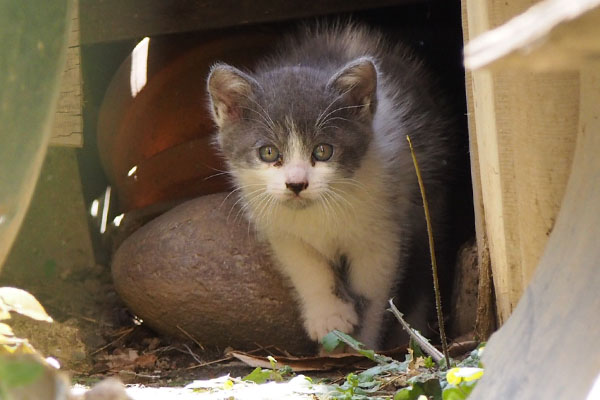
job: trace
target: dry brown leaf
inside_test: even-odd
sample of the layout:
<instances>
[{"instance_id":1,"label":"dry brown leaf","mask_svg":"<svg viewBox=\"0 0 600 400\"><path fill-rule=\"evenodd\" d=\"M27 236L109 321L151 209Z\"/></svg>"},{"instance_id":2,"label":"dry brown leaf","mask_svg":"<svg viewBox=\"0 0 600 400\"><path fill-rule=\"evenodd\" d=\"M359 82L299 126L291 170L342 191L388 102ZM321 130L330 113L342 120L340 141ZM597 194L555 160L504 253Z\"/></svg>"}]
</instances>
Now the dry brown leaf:
<instances>
[{"instance_id":1,"label":"dry brown leaf","mask_svg":"<svg viewBox=\"0 0 600 400\"><path fill-rule=\"evenodd\" d=\"M155 365L157 361L157 356L153 354L143 354L135 359L134 363L137 368L146 369L153 368Z\"/></svg>"},{"instance_id":2,"label":"dry brown leaf","mask_svg":"<svg viewBox=\"0 0 600 400\"><path fill-rule=\"evenodd\" d=\"M275 357L279 366L289 366L294 372L315 371L324 371L342 368L367 368L374 365L374 362L362 356L355 354L342 353L340 354L334 354L326 356L300 357L287 357L281 356ZM230 351L227 355L234 357L252 367L271 368L270 362L266 357L253 355L248 353L236 351Z\"/></svg>"}]
</instances>

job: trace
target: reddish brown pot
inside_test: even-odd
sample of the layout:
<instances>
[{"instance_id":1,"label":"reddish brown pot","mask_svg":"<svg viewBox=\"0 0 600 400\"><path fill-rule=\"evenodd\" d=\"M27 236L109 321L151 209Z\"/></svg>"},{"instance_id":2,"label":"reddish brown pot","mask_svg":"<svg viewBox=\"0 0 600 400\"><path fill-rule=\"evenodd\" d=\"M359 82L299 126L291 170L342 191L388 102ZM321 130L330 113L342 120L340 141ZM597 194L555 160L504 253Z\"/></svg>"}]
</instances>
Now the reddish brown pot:
<instances>
[{"instance_id":1,"label":"reddish brown pot","mask_svg":"<svg viewBox=\"0 0 600 400\"><path fill-rule=\"evenodd\" d=\"M149 39L147 58L147 77L145 86L133 97L130 85L130 77L132 66L132 54L123 62L109 85L99 112L97 136L100 158L109 180L116 190L118 201L118 212L124 212L160 203L228 190L226 175L213 176L224 169L223 161L218 157L210 142L214 127L208 111L205 85L210 66L219 60L241 66L250 66L255 58L264 52L273 41L273 37L266 34L237 33L203 34L201 38L162 37ZM130 173L135 166L135 173Z\"/></svg>"}]
</instances>

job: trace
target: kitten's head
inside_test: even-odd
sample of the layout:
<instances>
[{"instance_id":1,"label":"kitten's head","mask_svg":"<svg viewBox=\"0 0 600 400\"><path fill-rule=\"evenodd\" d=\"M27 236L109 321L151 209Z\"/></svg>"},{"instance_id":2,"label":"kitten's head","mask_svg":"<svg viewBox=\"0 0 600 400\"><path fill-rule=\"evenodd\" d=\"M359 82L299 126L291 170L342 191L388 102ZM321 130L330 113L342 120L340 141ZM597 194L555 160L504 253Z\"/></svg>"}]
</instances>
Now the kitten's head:
<instances>
[{"instance_id":1,"label":"kitten's head","mask_svg":"<svg viewBox=\"0 0 600 400\"><path fill-rule=\"evenodd\" d=\"M377 71L372 59L364 57L351 62L333 73L306 66L283 66L252 76L228 65L219 64L213 67L208 80L212 116L219 129L217 142L248 202L260 202L268 200L294 208L304 208L318 201L333 202L343 191L344 183L349 184L371 141L373 118L376 108Z\"/></svg>"}]
</instances>

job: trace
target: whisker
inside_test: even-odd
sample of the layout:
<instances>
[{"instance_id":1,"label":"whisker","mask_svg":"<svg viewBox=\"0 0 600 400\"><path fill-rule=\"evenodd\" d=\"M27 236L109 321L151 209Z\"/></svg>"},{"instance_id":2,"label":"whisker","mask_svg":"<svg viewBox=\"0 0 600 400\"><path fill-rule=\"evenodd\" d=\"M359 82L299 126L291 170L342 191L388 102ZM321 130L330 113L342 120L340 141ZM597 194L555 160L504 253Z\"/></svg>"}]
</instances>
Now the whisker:
<instances>
[{"instance_id":1,"label":"whisker","mask_svg":"<svg viewBox=\"0 0 600 400\"><path fill-rule=\"evenodd\" d=\"M223 172L217 173L204 178L202 179L205 181L213 178L219 176L224 175L231 174L231 172L225 171Z\"/></svg>"},{"instance_id":2,"label":"whisker","mask_svg":"<svg viewBox=\"0 0 600 400\"><path fill-rule=\"evenodd\" d=\"M244 97L262 110L262 113L259 112L255 110L251 110L253 111L260 115L271 128L272 129L274 129L276 125L272 119L262 105L261 105L254 99L247 95Z\"/></svg>"},{"instance_id":3,"label":"whisker","mask_svg":"<svg viewBox=\"0 0 600 400\"><path fill-rule=\"evenodd\" d=\"M240 108L253 112L258 115L261 119L262 120L258 120L253 118L245 117L245 119L261 124L268 132L272 132L275 127L271 125L269 121L263 116L263 114L251 108L241 106Z\"/></svg>"},{"instance_id":4,"label":"whisker","mask_svg":"<svg viewBox=\"0 0 600 400\"><path fill-rule=\"evenodd\" d=\"M353 87L350 87L342 93L335 97L332 102L329 103L327 107L323 110L317 118L315 122L315 126L317 129L320 125L320 121L322 121L323 115L328 112L328 111L333 104L334 104L353 89Z\"/></svg>"},{"instance_id":5,"label":"whisker","mask_svg":"<svg viewBox=\"0 0 600 400\"><path fill-rule=\"evenodd\" d=\"M329 112L322 120L316 127L319 128L325 123L327 122L329 116L330 116L336 112L347 109L360 108L364 106L362 105L355 105L351 106L346 106L337 108Z\"/></svg>"},{"instance_id":6,"label":"whisker","mask_svg":"<svg viewBox=\"0 0 600 400\"><path fill-rule=\"evenodd\" d=\"M355 208L353 204L347 199L342 195L338 193L332 188L330 190L329 188L329 193L340 201L342 201L346 204L354 211L355 211ZM344 193L343 190L342 193Z\"/></svg>"},{"instance_id":7,"label":"whisker","mask_svg":"<svg viewBox=\"0 0 600 400\"><path fill-rule=\"evenodd\" d=\"M227 221L229 221L229 218L232 212L236 205L242 201L246 200L246 203L250 204L255 197L262 195L260 194L256 195L252 197L251 196L255 193L260 192L264 190L264 188L260 188L248 193L247 193L241 196L240 197L232 206L228 214ZM233 192L232 192L222 201L224 202ZM234 219L234 223L237 219L237 213L236 215L236 219ZM238 188L242 190L242 187ZM242 206L242 210L244 209Z\"/></svg>"}]
</instances>

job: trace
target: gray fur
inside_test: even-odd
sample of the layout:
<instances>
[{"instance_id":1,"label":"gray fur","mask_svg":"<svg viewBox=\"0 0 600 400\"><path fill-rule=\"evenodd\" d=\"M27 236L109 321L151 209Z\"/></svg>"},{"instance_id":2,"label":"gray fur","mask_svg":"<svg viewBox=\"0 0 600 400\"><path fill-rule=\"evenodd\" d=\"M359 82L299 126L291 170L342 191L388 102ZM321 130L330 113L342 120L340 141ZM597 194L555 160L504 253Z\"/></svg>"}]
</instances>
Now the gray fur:
<instances>
[{"instance_id":1,"label":"gray fur","mask_svg":"<svg viewBox=\"0 0 600 400\"><path fill-rule=\"evenodd\" d=\"M281 151L284 165L290 156L290 135L298 135L301 142L301 154L309 161L315 144L326 143L333 145L335 150L327 165L334 169L344 179L358 179L356 174L363 174L367 158L374 171L360 185L374 185L383 189L373 192L369 207L385 208L372 223L382 225L381 229L370 227L375 233L392 239L381 250L365 247L363 253L371 251L389 251L396 255L394 264L380 266L399 283L410 268L427 268L427 265L407 265L410 260L427 261L427 255L411 253L415 241L426 241L422 207L414 170L406 141L406 134L411 136L434 209L436 221L443 222L445 212L446 180L455 162L455 155L451 144L455 133L454 125L420 61L401 45L390 45L379 33L351 24L308 29L285 42L280 52L263 62L252 72L245 73L229 66L215 65L208 80L208 89L211 96L211 110L219 128L217 142L238 184L240 173L265 166L256 153L261 146L274 145ZM352 269L354 261L361 259L360 250L340 248L325 250L316 247L317 252L327 259L329 265L337 265L335 294L345 298L352 297L365 322L360 324L355 333L370 345L378 346L382 336L379 329L364 325L382 324L381 298L393 296L393 283L381 286L382 294L370 294L356 282L351 282L345 274L340 278L347 262ZM269 203L272 218L267 222L255 221L258 229L268 230L284 218L278 202ZM352 218L339 222L345 215L341 213L325 220L323 229L332 229L331 237L337 237L333 225L346 230L345 223L352 223ZM428 301L429 289L423 289L423 294L412 299L418 307ZM337 259L327 254L350 254L348 259ZM241 196L249 204L252 200L247 193ZM293 235L294 227L283 229ZM354 268L372 268L366 264ZM378 316L369 320L370 313ZM379 273L375 265L373 274ZM425 279L427 288L431 280Z\"/></svg>"}]
</instances>

